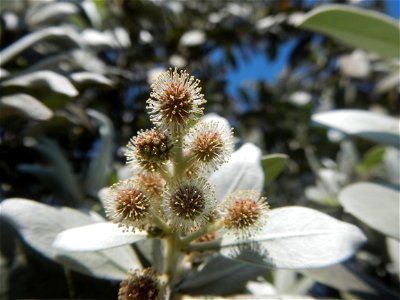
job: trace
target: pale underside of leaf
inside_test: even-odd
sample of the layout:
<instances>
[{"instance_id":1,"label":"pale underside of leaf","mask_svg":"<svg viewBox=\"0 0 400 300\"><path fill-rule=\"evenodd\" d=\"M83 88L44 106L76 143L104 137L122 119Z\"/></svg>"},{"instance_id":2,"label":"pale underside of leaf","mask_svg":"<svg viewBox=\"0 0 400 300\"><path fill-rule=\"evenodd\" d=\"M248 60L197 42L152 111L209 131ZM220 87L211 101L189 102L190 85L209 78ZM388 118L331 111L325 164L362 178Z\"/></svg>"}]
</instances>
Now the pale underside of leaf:
<instances>
[{"instance_id":1,"label":"pale underside of leaf","mask_svg":"<svg viewBox=\"0 0 400 300\"><path fill-rule=\"evenodd\" d=\"M261 150L253 144L247 143L233 153L229 161L221 166L218 170L209 177L210 182L215 188L216 196L218 201L222 201L224 197L233 192L239 190L255 190L261 192L263 188L264 180L264 174L261 165Z\"/></svg>"},{"instance_id":2,"label":"pale underside of leaf","mask_svg":"<svg viewBox=\"0 0 400 300\"><path fill-rule=\"evenodd\" d=\"M399 147L400 135L399 136L400 129L399 124L400 126L399 120L393 117L379 114L367 111L351 109L345 109L343 110L339 110L317 113L312 116L313 121L321 125L339 130L350 135L355 135L375 142L392 145L398 147Z\"/></svg>"},{"instance_id":3,"label":"pale underside of leaf","mask_svg":"<svg viewBox=\"0 0 400 300\"><path fill-rule=\"evenodd\" d=\"M14 95L5 96L0 99L0 108L13 110L12 112L20 114L34 120L48 120L53 116L53 112L46 106L41 102L35 98L29 95L25 94L12 94ZM6 112L3 111L2 114Z\"/></svg>"},{"instance_id":4,"label":"pale underside of leaf","mask_svg":"<svg viewBox=\"0 0 400 300\"><path fill-rule=\"evenodd\" d=\"M229 234L223 235L221 243L221 253L231 258L241 260L271 268L284 268L288 269L315 268L334 264L351 257L366 240L364 234L354 225L342 222L318 211L302 207L287 207L272 210L269 214L269 218L263 229L250 238L240 239Z\"/></svg>"},{"instance_id":5,"label":"pale underside of leaf","mask_svg":"<svg viewBox=\"0 0 400 300\"><path fill-rule=\"evenodd\" d=\"M126 272L132 268L140 268L141 265L136 255L130 247L126 246L89 253L59 253L52 245L57 235L64 230L76 227L96 223L91 217L79 211L64 207L57 208L45 205L31 200L14 198L5 200L0 204L0 217L4 218L12 224L17 230L26 244L46 257L62 264L66 267L79 272L96 277L120 280L126 277Z\"/></svg>"},{"instance_id":6,"label":"pale underside of leaf","mask_svg":"<svg viewBox=\"0 0 400 300\"><path fill-rule=\"evenodd\" d=\"M147 234L144 232L126 232L116 224L107 222L105 223L98 223L66 230L57 235L52 246L62 252L75 252L96 251L116 247L133 243L146 238Z\"/></svg>"},{"instance_id":7,"label":"pale underside of leaf","mask_svg":"<svg viewBox=\"0 0 400 300\"><path fill-rule=\"evenodd\" d=\"M348 186L341 191L339 195L339 200L345 209L345 210L373 228L386 235L400 240L400 230L399 226L400 214L400 195L399 191L382 185L365 182L363 183L358 183Z\"/></svg>"},{"instance_id":8,"label":"pale underside of leaf","mask_svg":"<svg viewBox=\"0 0 400 300\"><path fill-rule=\"evenodd\" d=\"M56 93L62 94L69 97L73 97L78 95L78 91L76 89L69 80L65 77L52 71L43 70L41 71L37 71L23 75L5 81L1 84L5 87L11 86L14 87L38 87L43 86Z\"/></svg>"}]
</instances>

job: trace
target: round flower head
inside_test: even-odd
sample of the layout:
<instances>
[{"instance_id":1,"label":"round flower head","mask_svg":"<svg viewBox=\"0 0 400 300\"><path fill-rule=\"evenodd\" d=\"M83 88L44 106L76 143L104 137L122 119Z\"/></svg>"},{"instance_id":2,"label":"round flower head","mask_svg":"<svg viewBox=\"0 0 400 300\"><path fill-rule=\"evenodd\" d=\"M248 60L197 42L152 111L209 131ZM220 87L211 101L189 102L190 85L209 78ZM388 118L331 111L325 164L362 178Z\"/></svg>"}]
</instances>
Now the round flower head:
<instances>
[{"instance_id":1,"label":"round flower head","mask_svg":"<svg viewBox=\"0 0 400 300\"><path fill-rule=\"evenodd\" d=\"M144 131L140 131L137 136L130 141L127 146L126 156L129 163L134 164L135 166L151 172L157 171L169 158L170 152L172 145L169 136L166 134L161 132L157 129L153 128L153 129Z\"/></svg>"},{"instance_id":2,"label":"round flower head","mask_svg":"<svg viewBox=\"0 0 400 300\"><path fill-rule=\"evenodd\" d=\"M143 188L147 193L150 198L151 196L153 210L158 212L160 209L163 191L164 190L165 182L157 173L151 173L146 172L139 174L136 178L138 182Z\"/></svg>"},{"instance_id":3,"label":"round flower head","mask_svg":"<svg viewBox=\"0 0 400 300\"><path fill-rule=\"evenodd\" d=\"M150 199L143 188L138 183L136 180L127 180L116 183L109 188L105 201L105 209L107 217L113 222L118 224L126 229L131 228L136 228L143 229L148 222L151 211L151 204Z\"/></svg>"},{"instance_id":4,"label":"round flower head","mask_svg":"<svg viewBox=\"0 0 400 300\"><path fill-rule=\"evenodd\" d=\"M177 182L173 183L168 191L164 193L163 205L166 217L173 228L178 229L185 232L194 230L208 222L211 211L215 208L216 201L213 189L206 179L200 177Z\"/></svg>"},{"instance_id":5,"label":"round flower head","mask_svg":"<svg viewBox=\"0 0 400 300\"><path fill-rule=\"evenodd\" d=\"M187 134L185 141L185 146L189 153L190 158L202 168L207 170L214 171L222 164L228 161L229 158L233 151L233 142L232 129L222 122L214 121L202 121L197 124Z\"/></svg>"},{"instance_id":6,"label":"round flower head","mask_svg":"<svg viewBox=\"0 0 400 300\"><path fill-rule=\"evenodd\" d=\"M160 300L164 299L165 289L159 278L157 274L152 268L147 268L143 270L138 270L132 271L128 273L128 278L121 282L118 294L118 300L136 300L140 299L149 300Z\"/></svg>"},{"instance_id":7,"label":"round flower head","mask_svg":"<svg viewBox=\"0 0 400 300\"><path fill-rule=\"evenodd\" d=\"M269 206L264 197L260 197L260 195L257 191L249 190L242 190L230 194L225 199L223 205L224 227L229 230L233 231L234 234L238 236L242 236L246 237L251 236L261 229L266 223Z\"/></svg>"},{"instance_id":8,"label":"round flower head","mask_svg":"<svg viewBox=\"0 0 400 300\"><path fill-rule=\"evenodd\" d=\"M201 105L205 104L204 96L201 92L201 88L198 86L200 81L191 76L185 71L178 72L176 68L160 74L151 86L152 91L148 100L147 99L149 113L151 121L160 128L169 130L175 133L179 132L187 125L189 121L196 120L203 112Z\"/></svg>"}]
</instances>

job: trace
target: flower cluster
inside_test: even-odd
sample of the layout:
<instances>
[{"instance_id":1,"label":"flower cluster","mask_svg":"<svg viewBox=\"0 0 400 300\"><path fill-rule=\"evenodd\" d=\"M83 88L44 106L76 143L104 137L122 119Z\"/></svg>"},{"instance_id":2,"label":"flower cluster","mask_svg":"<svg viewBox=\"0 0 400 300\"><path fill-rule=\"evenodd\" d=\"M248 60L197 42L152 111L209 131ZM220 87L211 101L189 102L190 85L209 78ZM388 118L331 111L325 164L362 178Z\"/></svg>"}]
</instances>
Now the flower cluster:
<instances>
[{"instance_id":1,"label":"flower cluster","mask_svg":"<svg viewBox=\"0 0 400 300\"><path fill-rule=\"evenodd\" d=\"M214 236L215 232L221 229L231 232L240 238L250 236L264 225L269 207L257 191L241 191L233 193L224 199L216 199L213 186L207 178L229 159L233 151L233 137L232 130L225 122L215 119L201 118L206 102L199 86L200 81L191 76L185 71L170 69L159 76L151 86L152 90L147 107L150 118L155 127L147 130L139 131L128 144L126 153L127 161L136 174L133 178L117 183L110 187L105 203L107 216L126 230L150 230L156 228L163 231L163 237L179 244L182 249L185 243L197 242L207 236ZM129 280L122 283L120 293L121 299L132 299L125 290L132 289ZM166 270L167 276L173 276Z\"/></svg>"}]
</instances>

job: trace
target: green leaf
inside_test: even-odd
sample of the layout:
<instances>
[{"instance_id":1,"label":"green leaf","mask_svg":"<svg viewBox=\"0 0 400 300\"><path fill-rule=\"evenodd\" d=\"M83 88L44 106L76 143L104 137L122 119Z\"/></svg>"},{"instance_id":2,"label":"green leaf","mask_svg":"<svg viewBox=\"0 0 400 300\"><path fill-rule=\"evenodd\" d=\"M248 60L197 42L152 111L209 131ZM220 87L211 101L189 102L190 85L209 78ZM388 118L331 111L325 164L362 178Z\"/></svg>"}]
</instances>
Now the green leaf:
<instances>
[{"instance_id":1,"label":"green leaf","mask_svg":"<svg viewBox=\"0 0 400 300\"><path fill-rule=\"evenodd\" d=\"M399 217L400 219L400 194L398 190L393 189L377 184L365 182L350 185L343 189L339 194L339 200L345 209L347 211L366 224L387 236L389 236L400 240Z\"/></svg>"},{"instance_id":2,"label":"green leaf","mask_svg":"<svg viewBox=\"0 0 400 300\"><path fill-rule=\"evenodd\" d=\"M224 197L233 192L239 190L251 189L261 192L263 188L264 180L264 173L262 169L260 161L261 157L261 151L255 144L247 143L232 154L228 162L224 164L214 173L209 177L210 183L215 186L215 191L218 201L222 201Z\"/></svg>"},{"instance_id":3,"label":"green leaf","mask_svg":"<svg viewBox=\"0 0 400 300\"><path fill-rule=\"evenodd\" d=\"M368 151L363 157L362 161L356 166L357 172L361 173L359 174L364 174L369 172L369 171L383 162L384 154L385 156L386 147L382 146L375 146L368 150Z\"/></svg>"},{"instance_id":4,"label":"green leaf","mask_svg":"<svg viewBox=\"0 0 400 300\"><path fill-rule=\"evenodd\" d=\"M400 146L400 131L398 119L393 117L368 111L352 109L344 109L340 110L337 110L312 114L312 121L323 126L339 130L347 134L361 137L377 143L392 145L398 147Z\"/></svg>"},{"instance_id":5,"label":"green leaf","mask_svg":"<svg viewBox=\"0 0 400 300\"><path fill-rule=\"evenodd\" d=\"M230 233L223 235L221 242L221 254L230 258L270 268L298 269L311 268L317 268L332 265L347 259L354 254L357 250L366 240L365 236L356 226L338 220L318 211L309 208L293 206L275 209L269 212L267 223L261 230L250 237L241 239Z\"/></svg>"},{"instance_id":6,"label":"green leaf","mask_svg":"<svg viewBox=\"0 0 400 300\"><path fill-rule=\"evenodd\" d=\"M342 5L327 5L318 7L307 14L298 26L302 28L311 30L323 33L338 39L351 46L375 52L383 56L391 58L397 58L399 54L399 44L400 30L399 26L396 22L385 15L380 13L364 9Z\"/></svg>"},{"instance_id":7,"label":"green leaf","mask_svg":"<svg viewBox=\"0 0 400 300\"><path fill-rule=\"evenodd\" d=\"M53 117L53 112L46 106L41 102L35 98L29 95L20 93L22 94L15 94L7 96L0 98L0 116L17 113L24 116L34 120L47 120Z\"/></svg>"},{"instance_id":8,"label":"green leaf","mask_svg":"<svg viewBox=\"0 0 400 300\"><path fill-rule=\"evenodd\" d=\"M46 40L53 40L57 39L63 41L69 42L73 48L79 48L83 46L84 42L77 31L70 27L64 26L58 27L48 27L34 32L25 36L1 51L0 54L0 65L4 65L13 58L32 46L37 43Z\"/></svg>"},{"instance_id":9,"label":"green leaf","mask_svg":"<svg viewBox=\"0 0 400 300\"><path fill-rule=\"evenodd\" d=\"M97 111L92 109L87 110L88 115L92 117L99 125L99 131L101 139L101 145L98 151L94 154L89 166L86 183L86 188L87 192L93 196L97 196L98 191L107 184L107 180L109 177L111 171L112 157L112 151L114 139L114 130L113 125L111 121L108 117L101 113Z\"/></svg>"},{"instance_id":10,"label":"green leaf","mask_svg":"<svg viewBox=\"0 0 400 300\"><path fill-rule=\"evenodd\" d=\"M396 299L397 297L396 293L390 290L379 282L370 277L366 274L359 271L349 265L343 264L338 264L326 268L302 270L300 272L316 281L337 289L340 291L350 292L356 296L355 300L360 298L366 299Z\"/></svg>"},{"instance_id":11,"label":"green leaf","mask_svg":"<svg viewBox=\"0 0 400 300\"><path fill-rule=\"evenodd\" d=\"M53 207L30 200L26 199L15 199L4 200L0 205L0 216L13 225L20 234L22 239L31 247L44 256L61 264L70 269L92 276L117 280L124 279L129 268L140 268L141 266L137 257L129 246L122 246L117 248L104 250L88 253L61 253L53 247L53 243L57 235L63 231L72 228L96 223L93 218L77 210L65 207Z\"/></svg>"},{"instance_id":12,"label":"green leaf","mask_svg":"<svg viewBox=\"0 0 400 300\"><path fill-rule=\"evenodd\" d=\"M265 177L265 183L268 184L272 183L274 180L284 169L288 160L288 156L284 154L269 154L271 155L266 155L261 158L261 163L264 171Z\"/></svg>"},{"instance_id":13,"label":"green leaf","mask_svg":"<svg viewBox=\"0 0 400 300\"><path fill-rule=\"evenodd\" d=\"M62 252L78 252L95 251L118 247L124 245L131 244L146 238L146 232L124 232L122 228L119 228L117 224L108 222L104 223L99 223L68 229L58 234L53 244L53 247Z\"/></svg>"},{"instance_id":14,"label":"green leaf","mask_svg":"<svg viewBox=\"0 0 400 300\"><path fill-rule=\"evenodd\" d=\"M74 97L78 95L78 91L76 89L69 80L65 77L52 71L43 70L33 72L9 79L2 82L2 87L17 87L32 88L45 87L49 91L67 96L68 97Z\"/></svg>"},{"instance_id":15,"label":"green leaf","mask_svg":"<svg viewBox=\"0 0 400 300\"><path fill-rule=\"evenodd\" d=\"M207 294L218 295L226 295L240 292L243 288L247 281L251 280L266 273L266 270L263 268L228 259L222 256L215 256L209 260L200 270L186 277L178 287L178 291L182 293L188 293L192 295L203 295Z\"/></svg>"}]
</instances>

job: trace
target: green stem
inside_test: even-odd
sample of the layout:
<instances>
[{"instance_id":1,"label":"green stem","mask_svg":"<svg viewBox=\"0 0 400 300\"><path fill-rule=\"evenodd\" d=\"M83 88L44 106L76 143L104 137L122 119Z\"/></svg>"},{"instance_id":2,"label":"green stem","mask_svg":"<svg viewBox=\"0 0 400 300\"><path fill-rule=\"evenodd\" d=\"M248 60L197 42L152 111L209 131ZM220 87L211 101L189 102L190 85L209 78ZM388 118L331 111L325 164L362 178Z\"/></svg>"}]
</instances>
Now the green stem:
<instances>
[{"instance_id":1,"label":"green stem","mask_svg":"<svg viewBox=\"0 0 400 300\"><path fill-rule=\"evenodd\" d=\"M177 233L173 233L166 238L166 253L165 272L168 277L168 284L172 287L175 282L177 278L178 272L180 265L182 256L180 239Z\"/></svg>"},{"instance_id":2,"label":"green stem","mask_svg":"<svg viewBox=\"0 0 400 300\"><path fill-rule=\"evenodd\" d=\"M217 231L223 227L223 220L220 220L216 222L203 227L191 234L187 236L181 240L182 246L185 247L191 242L197 239L206 234L213 233Z\"/></svg>"},{"instance_id":3,"label":"green stem","mask_svg":"<svg viewBox=\"0 0 400 300\"><path fill-rule=\"evenodd\" d=\"M156 225L158 227L166 234L171 234L171 228L159 217L155 214L153 212L152 219L153 221Z\"/></svg>"}]
</instances>

